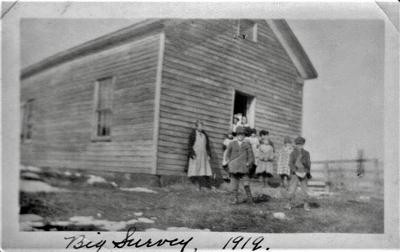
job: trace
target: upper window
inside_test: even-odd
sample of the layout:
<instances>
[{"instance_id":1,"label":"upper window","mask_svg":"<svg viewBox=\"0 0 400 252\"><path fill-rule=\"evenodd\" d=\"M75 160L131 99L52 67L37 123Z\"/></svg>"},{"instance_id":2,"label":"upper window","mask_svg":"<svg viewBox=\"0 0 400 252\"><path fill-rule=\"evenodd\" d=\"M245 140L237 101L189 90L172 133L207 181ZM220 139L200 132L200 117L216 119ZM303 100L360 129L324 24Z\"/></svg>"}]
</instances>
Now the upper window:
<instances>
[{"instance_id":1,"label":"upper window","mask_svg":"<svg viewBox=\"0 0 400 252\"><path fill-rule=\"evenodd\" d=\"M247 20L239 20L238 25L238 37L241 39L250 40L254 42L257 42L257 23L253 22L255 21Z\"/></svg>"},{"instance_id":2,"label":"upper window","mask_svg":"<svg viewBox=\"0 0 400 252\"><path fill-rule=\"evenodd\" d=\"M21 141L26 141L32 139L33 119L33 111L34 99L31 99L22 105L21 110Z\"/></svg>"},{"instance_id":3,"label":"upper window","mask_svg":"<svg viewBox=\"0 0 400 252\"><path fill-rule=\"evenodd\" d=\"M95 92L95 119L94 136L95 140L109 140L111 136L112 109L114 85L113 84L113 80L112 76L107 78L103 78L96 81Z\"/></svg>"}]
</instances>

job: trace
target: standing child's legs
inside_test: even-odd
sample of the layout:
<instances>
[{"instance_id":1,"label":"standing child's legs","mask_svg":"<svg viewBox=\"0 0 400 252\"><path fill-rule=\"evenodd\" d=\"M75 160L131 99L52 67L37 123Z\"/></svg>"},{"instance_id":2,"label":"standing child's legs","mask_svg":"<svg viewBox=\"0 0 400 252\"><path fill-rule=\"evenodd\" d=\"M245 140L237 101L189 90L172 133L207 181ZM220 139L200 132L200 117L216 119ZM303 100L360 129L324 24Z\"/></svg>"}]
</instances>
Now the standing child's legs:
<instances>
[{"instance_id":1,"label":"standing child's legs","mask_svg":"<svg viewBox=\"0 0 400 252\"><path fill-rule=\"evenodd\" d=\"M231 176L232 188L234 194L234 198L232 203L235 204L239 203L239 178L237 176L233 175Z\"/></svg>"},{"instance_id":2,"label":"standing child's legs","mask_svg":"<svg viewBox=\"0 0 400 252\"><path fill-rule=\"evenodd\" d=\"M308 201L309 199L308 191L307 180L306 178L305 178L300 181L300 186L302 193L303 191L304 199L304 208L307 212L308 211L310 210Z\"/></svg>"},{"instance_id":3,"label":"standing child's legs","mask_svg":"<svg viewBox=\"0 0 400 252\"><path fill-rule=\"evenodd\" d=\"M251 191L250 186L250 181L249 177L245 175L243 178L243 182L245 191L247 196L247 202L250 204L254 204L254 202Z\"/></svg>"},{"instance_id":4,"label":"standing child's legs","mask_svg":"<svg viewBox=\"0 0 400 252\"><path fill-rule=\"evenodd\" d=\"M286 207L287 209L291 209L294 202L295 196L295 192L296 192L299 181L298 177L296 175L292 175L290 181L288 191L288 201L289 201Z\"/></svg>"}]
</instances>

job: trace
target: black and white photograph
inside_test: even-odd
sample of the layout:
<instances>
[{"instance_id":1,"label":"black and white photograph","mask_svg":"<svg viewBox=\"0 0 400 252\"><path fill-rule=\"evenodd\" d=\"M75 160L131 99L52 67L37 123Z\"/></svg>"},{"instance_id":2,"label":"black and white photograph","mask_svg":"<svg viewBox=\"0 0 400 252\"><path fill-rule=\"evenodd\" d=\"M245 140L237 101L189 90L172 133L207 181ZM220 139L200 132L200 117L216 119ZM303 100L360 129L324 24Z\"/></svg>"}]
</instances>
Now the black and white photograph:
<instances>
[{"instance_id":1,"label":"black and white photograph","mask_svg":"<svg viewBox=\"0 0 400 252\"><path fill-rule=\"evenodd\" d=\"M367 247L399 247L398 90L398 69L387 62L399 62L387 55L398 55L398 45L388 43L398 36L398 21L391 11L396 4L376 5L379 15L365 7L360 10L361 18L326 18L313 16L310 8L298 8L309 16L272 14L260 7L254 16L250 10L268 3L249 4L247 13L239 3L229 8L229 15L202 15L211 7L200 3L170 5L159 3L156 14L129 15L129 11L152 10L151 4L117 3L20 3L3 3L3 76L13 69L15 83L4 77L2 101L3 113L2 225L3 241L14 248L23 248L17 241L33 244L29 237L44 237L48 235L59 237L50 243L66 249L93 248L134 248L138 250L155 246L173 251L200 251L207 248L230 250L238 249L262 250L274 248L268 236L276 233L280 248L315 247L322 243L311 238L313 233L327 238L334 234L346 241L347 247L364 247L348 237L371 237ZM302 242L285 244L286 235L308 235ZM7 48L13 36L19 37L18 43ZM4 51L16 52L15 62ZM11 225L16 235L5 234ZM7 196L8 184L13 186L13 193ZM7 213L17 222L8 224ZM223 3L212 3L223 12ZM6 129L12 129L12 136L6 137ZM16 23L6 22L14 14ZM42 6L43 15L33 11ZM169 10L186 15L170 15ZM341 247L328 242L324 246ZM11 205L3 203L12 197Z\"/></svg>"}]
</instances>

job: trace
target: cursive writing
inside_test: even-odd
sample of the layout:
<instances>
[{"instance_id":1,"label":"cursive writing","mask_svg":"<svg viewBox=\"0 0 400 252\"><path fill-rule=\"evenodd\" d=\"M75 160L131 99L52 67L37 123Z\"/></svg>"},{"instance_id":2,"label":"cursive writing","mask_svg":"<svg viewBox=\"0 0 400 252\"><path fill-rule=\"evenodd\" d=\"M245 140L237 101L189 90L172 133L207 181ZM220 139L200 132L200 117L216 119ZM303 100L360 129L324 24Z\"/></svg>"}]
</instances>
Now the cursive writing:
<instances>
[{"instance_id":1,"label":"cursive writing","mask_svg":"<svg viewBox=\"0 0 400 252\"><path fill-rule=\"evenodd\" d=\"M164 245L164 244L169 246L172 247L177 246L181 246L181 247L180 251L183 252L188 244L193 240L193 236L186 240L184 239L173 238L175 239L161 239L153 241L151 238L146 240L142 240L141 238L133 238L133 236L136 230L137 229L133 227L128 230L124 239L120 241L112 241L114 248L135 247L135 248L146 247L155 247L153 246L160 247Z\"/></svg>"},{"instance_id":2,"label":"cursive writing","mask_svg":"<svg viewBox=\"0 0 400 252\"><path fill-rule=\"evenodd\" d=\"M159 247L164 246L175 247L180 248L180 252L184 252L189 243L193 240L193 236L188 239L172 238L174 239L164 239L152 240L151 238L147 239L143 239L139 237L133 237L136 231L136 227L131 227L126 233L124 238L119 241L113 240L112 243L115 248L121 249L127 247L137 248L146 247L148 248L153 247ZM66 249L70 248L75 249L84 249L97 248L96 252L98 252L106 245L107 241L102 239L96 242L88 240L85 235L77 235L79 236L64 237L64 239L69 241L66 247ZM96 233L100 235L100 232Z\"/></svg>"},{"instance_id":3,"label":"cursive writing","mask_svg":"<svg viewBox=\"0 0 400 252\"><path fill-rule=\"evenodd\" d=\"M84 248L97 248L97 250L95 251L99 252L102 247L106 244L106 240L101 240L97 242L95 242L87 240L85 235L80 235L78 236L64 237L65 241L66 240L70 239L71 240L66 247L67 248L79 249ZM98 234L100 234L99 231Z\"/></svg>"}]
</instances>

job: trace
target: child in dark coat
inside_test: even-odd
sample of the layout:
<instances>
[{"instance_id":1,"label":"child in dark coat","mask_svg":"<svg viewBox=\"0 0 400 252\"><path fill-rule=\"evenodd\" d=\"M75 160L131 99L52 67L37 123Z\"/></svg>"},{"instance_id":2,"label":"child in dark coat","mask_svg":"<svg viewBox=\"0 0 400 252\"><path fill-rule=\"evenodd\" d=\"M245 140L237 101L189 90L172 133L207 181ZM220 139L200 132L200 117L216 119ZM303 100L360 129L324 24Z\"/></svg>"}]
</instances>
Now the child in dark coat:
<instances>
[{"instance_id":1,"label":"child in dark coat","mask_svg":"<svg viewBox=\"0 0 400 252\"><path fill-rule=\"evenodd\" d=\"M310 156L309 152L304 149L305 139L301 137L297 137L295 140L295 147L290 156L289 163L291 176L290 181L288 192L289 198L289 202L285 208L290 210L293 206L293 202L295 197L295 193L298 186L299 185L304 195L304 208L307 212L311 209L309 207L308 200L309 196L308 195L307 180L311 178L310 170L311 166Z\"/></svg>"},{"instance_id":2,"label":"child in dark coat","mask_svg":"<svg viewBox=\"0 0 400 252\"><path fill-rule=\"evenodd\" d=\"M235 204L239 203L239 184L240 180L243 180L244 186L247 196L247 202L253 204L254 204L250 188L249 181L249 170L250 166L254 164L254 157L251 145L250 143L244 140L245 136L244 128L238 126L237 131L237 139L230 143L227 149L226 158L228 165L234 192L234 199L233 203Z\"/></svg>"}]
</instances>

